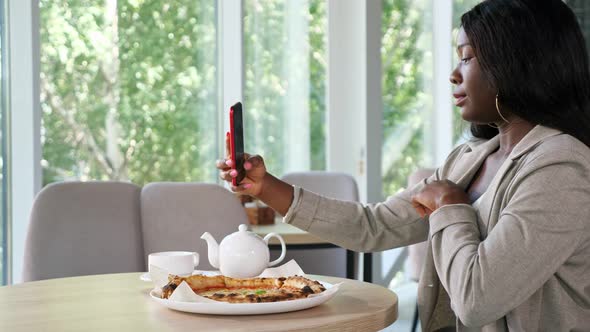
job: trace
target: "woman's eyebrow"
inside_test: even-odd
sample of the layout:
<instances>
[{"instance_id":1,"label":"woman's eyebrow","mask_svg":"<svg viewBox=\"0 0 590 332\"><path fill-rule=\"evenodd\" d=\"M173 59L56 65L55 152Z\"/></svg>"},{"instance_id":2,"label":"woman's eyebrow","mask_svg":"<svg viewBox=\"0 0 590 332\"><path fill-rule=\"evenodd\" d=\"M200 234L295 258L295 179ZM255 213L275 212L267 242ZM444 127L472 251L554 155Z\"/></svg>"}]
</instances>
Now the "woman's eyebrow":
<instances>
[{"instance_id":1,"label":"woman's eyebrow","mask_svg":"<svg viewBox=\"0 0 590 332\"><path fill-rule=\"evenodd\" d=\"M463 48L465 46L470 46L470 44L468 43L463 43L465 44L461 44L457 46L457 51L460 51L462 47Z\"/></svg>"}]
</instances>

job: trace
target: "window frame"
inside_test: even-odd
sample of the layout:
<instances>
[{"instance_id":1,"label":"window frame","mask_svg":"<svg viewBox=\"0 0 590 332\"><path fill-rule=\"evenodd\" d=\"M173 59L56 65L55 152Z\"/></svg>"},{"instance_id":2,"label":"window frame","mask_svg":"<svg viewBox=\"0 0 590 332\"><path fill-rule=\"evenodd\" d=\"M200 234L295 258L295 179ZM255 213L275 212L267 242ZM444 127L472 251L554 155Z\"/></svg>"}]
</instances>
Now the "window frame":
<instances>
[{"instance_id":1,"label":"window frame","mask_svg":"<svg viewBox=\"0 0 590 332\"><path fill-rule=\"evenodd\" d=\"M10 136L8 133L8 103L8 64L7 27L6 0L0 0L0 31L1 59L2 75L0 78L0 103L1 121L0 126L1 130L0 147L3 164L0 170L2 177L1 188L2 194L0 197L0 227L2 230L2 235L0 238L0 244L4 250L0 256L0 260L2 263L2 269L0 272L0 285L7 284L11 279L8 272L11 264L10 245L10 237L11 229L10 229L8 204L9 196L9 183L10 177L8 172L9 168L6 162L9 159L8 148Z\"/></svg>"},{"instance_id":2,"label":"window frame","mask_svg":"<svg viewBox=\"0 0 590 332\"><path fill-rule=\"evenodd\" d=\"M41 119L39 85L39 64L40 60L39 45L39 5L37 0L27 1L7 0L8 15L7 20L8 39L7 44L9 49L8 60L8 88L9 92L8 129L9 150L6 164L9 168L9 186L8 193L9 200L7 221L9 232L7 244L9 254L7 283L20 282L23 266L24 244L28 226L29 214L34 198L41 188L41 154L40 127Z\"/></svg>"}]
</instances>

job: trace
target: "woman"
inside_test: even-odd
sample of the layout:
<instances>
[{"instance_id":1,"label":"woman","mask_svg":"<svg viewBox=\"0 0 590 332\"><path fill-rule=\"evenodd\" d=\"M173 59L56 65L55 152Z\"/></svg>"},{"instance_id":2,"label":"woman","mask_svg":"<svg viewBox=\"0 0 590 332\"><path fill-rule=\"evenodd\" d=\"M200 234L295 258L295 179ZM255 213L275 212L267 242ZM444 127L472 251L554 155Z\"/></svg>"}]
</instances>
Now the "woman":
<instances>
[{"instance_id":1,"label":"woman","mask_svg":"<svg viewBox=\"0 0 590 332\"><path fill-rule=\"evenodd\" d=\"M421 183L389 198L383 203L366 205L329 199L287 184L268 174L260 156L247 156L247 178L234 191L257 197L283 215L285 221L336 244L357 251L379 251L429 240L429 251L420 281L418 300L422 326L425 331L447 330L508 331L590 331L590 78L587 54L582 34L572 11L561 0L486 0L462 16L462 27L457 40L457 51L461 60L451 74L455 97L463 118L471 123L474 139L454 150L435 174ZM237 175L226 159L217 163L222 178L228 180Z\"/></svg>"}]
</instances>

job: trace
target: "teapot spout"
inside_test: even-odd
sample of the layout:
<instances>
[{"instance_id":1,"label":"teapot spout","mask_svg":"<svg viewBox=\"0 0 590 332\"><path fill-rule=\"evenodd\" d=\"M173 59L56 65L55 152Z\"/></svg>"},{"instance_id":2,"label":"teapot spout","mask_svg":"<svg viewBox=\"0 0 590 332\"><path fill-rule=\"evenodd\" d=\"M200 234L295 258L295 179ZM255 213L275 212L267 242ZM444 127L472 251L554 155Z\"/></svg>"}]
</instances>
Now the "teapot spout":
<instances>
[{"instance_id":1,"label":"teapot spout","mask_svg":"<svg viewBox=\"0 0 590 332\"><path fill-rule=\"evenodd\" d=\"M208 248L208 258L209 262L214 268L219 269L219 246L217 242L209 232L206 232L202 234L201 239L205 240L207 242Z\"/></svg>"}]
</instances>

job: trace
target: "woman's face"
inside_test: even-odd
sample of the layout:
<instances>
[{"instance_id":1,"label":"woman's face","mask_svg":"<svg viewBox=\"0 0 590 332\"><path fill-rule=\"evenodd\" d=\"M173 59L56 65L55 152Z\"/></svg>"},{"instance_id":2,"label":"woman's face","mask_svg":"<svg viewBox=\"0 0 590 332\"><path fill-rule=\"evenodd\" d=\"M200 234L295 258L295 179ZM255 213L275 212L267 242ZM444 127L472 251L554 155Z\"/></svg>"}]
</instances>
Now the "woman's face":
<instances>
[{"instance_id":1,"label":"woman's face","mask_svg":"<svg viewBox=\"0 0 590 332\"><path fill-rule=\"evenodd\" d=\"M460 29L457 39L457 50L459 62L451 74L450 81L455 85L453 93L455 105L459 107L463 119L470 122L481 124L502 122L495 108L496 91L491 85L482 72L474 51L464 30Z\"/></svg>"}]
</instances>

